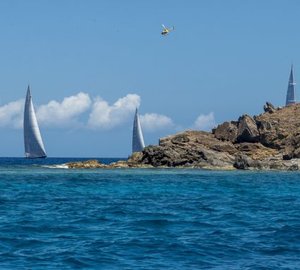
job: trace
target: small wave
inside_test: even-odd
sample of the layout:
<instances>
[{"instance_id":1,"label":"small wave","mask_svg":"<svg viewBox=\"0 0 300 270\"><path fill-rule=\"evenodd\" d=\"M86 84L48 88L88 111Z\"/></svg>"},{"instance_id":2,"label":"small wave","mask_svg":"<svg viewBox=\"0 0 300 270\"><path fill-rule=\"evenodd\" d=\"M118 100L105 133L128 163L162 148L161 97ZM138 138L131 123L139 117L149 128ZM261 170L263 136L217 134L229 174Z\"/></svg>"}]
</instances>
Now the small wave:
<instances>
[{"instance_id":1,"label":"small wave","mask_svg":"<svg viewBox=\"0 0 300 270\"><path fill-rule=\"evenodd\" d=\"M58 169L68 169L69 168L67 164L59 164L55 165L43 165L41 166L45 168Z\"/></svg>"}]
</instances>

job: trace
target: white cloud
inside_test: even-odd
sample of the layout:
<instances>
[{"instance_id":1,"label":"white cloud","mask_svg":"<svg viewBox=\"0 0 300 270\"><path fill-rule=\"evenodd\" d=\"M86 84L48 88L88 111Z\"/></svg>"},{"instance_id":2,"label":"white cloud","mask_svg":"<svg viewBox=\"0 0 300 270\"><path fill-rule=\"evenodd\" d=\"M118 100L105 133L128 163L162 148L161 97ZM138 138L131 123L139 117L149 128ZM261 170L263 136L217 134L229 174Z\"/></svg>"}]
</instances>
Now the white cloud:
<instances>
[{"instance_id":1,"label":"white cloud","mask_svg":"<svg viewBox=\"0 0 300 270\"><path fill-rule=\"evenodd\" d=\"M170 127L174 126L172 119L164 115L153 113L146 113L145 115L141 115L140 117L141 123L143 130L153 131L166 128L170 128Z\"/></svg>"},{"instance_id":2,"label":"white cloud","mask_svg":"<svg viewBox=\"0 0 300 270\"><path fill-rule=\"evenodd\" d=\"M214 117L214 113L212 112L210 112L210 113L206 115L204 114L199 115L196 120L194 124L194 128L198 129L203 130L209 131L216 125Z\"/></svg>"},{"instance_id":3,"label":"white cloud","mask_svg":"<svg viewBox=\"0 0 300 270\"><path fill-rule=\"evenodd\" d=\"M100 97L98 97L92 102L89 94L81 92L72 96L66 97L61 101L52 100L45 104L38 106L35 105L37 118L40 125L51 127L59 127L68 128L78 126L85 128L102 129L111 129L125 123L131 126L133 120L135 109L139 107L141 102L140 96L136 94L129 94L124 97L120 98L114 103L110 104L105 100ZM0 127L22 128L23 124L24 98L6 104L0 107ZM168 128L174 128L175 126L171 118L161 114L151 113L147 113L140 116L140 118L143 130L151 132ZM87 122L80 121L80 116L85 113L89 114Z\"/></svg>"},{"instance_id":4,"label":"white cloud","mask_svg":"<svg viewBox=\"0 0 300 270\"><path fill-rule=\"evenodd\" d=\"M0 126L2 127L6 127L21 128L22 126L24 105L24 101L25 100L21 99L20 100L14 101L4 105L0 107Z\"/></svg>"},{"instance_id":5,"label":"white cloud","mask_svg":"<svg viewBox=\"0 0 300 270\"><path fill-rule=\"evenodd\" d=\"M90 108L91 104L91 99L87 93L80 92L76 95L67 97L63 99L61 103L57 101L53 100L47 104L39 106L36 112L39 123L42 124L52 126L61 126L68 125L76 123L78 116L86 111Z\"/></svg>"},{"instance_id":6,"label":"white cloud","mask_svg":"<svg viewBox=\"0 0 300 270\"><path fill-rule=\"evenodd\" d=\"M136 108L140 106L140 96L133 94L129 94L124 97L119 99L113 104L109 106L108 102L99 97L96 98L93 104L92 110L89 116L88 125L91 128L110 129L127 121L130 117L133 118L134 112Z\"/></svg>"}]
</instances>

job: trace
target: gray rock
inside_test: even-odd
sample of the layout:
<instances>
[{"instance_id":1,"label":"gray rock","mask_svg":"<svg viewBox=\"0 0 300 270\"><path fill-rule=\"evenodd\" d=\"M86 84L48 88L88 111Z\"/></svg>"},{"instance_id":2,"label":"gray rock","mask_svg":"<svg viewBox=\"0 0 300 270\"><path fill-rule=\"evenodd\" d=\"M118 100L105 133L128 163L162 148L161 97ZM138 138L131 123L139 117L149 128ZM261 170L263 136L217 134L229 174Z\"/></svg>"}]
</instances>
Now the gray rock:
<instances>
[{"instance_id":1,"label":"gray rock","mask_svg":"<svg viewBox=\"0 0 300 270\"><path fill-rule=\"evenodd\" d=\"M258 142L259 140L259 131L258 131L256 123L254 119L248 115L244 115L239 118L238 123L237 142L241 143L242 142Z\"/></svg>"},{"instance_id":2,"label":"gray rock","mask_svg":"<svg viewBox=\"0 0 300 270\"><path fill-rule=\"evenodd\" d=\"M274 105L269 102L266 102L266 103L263 108L265 112L270 113L274 113L276 110L277 109L273 106Z\"/></svg>"},{"instance_id":3,"label":"gray rock","mask_svg":"<svg viewBox=\"0 0 300 270\"><path fill-rule=\"evenodd\" d=\"M213 131L214 134L217 139L224 141L236 142L237 138L238 130L238 123L234 121L230 121L232 122L225 122L222 124L217 126Z\"/></svg>"}]
</instances>

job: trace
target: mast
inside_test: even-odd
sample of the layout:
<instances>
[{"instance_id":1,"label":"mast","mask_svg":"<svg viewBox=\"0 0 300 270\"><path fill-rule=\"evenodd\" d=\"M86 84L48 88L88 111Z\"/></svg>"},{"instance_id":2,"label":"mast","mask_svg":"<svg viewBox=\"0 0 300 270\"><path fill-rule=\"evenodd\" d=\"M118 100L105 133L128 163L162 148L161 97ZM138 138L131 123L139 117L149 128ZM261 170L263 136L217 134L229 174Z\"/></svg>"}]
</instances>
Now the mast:
<instances>
[{"instance_id":1,"label":"mast","mask_svg":"<svg viewBox=\"0 0 300 270\"><path fill-rule=\"evenodd\" d=\"M26 98L25 102L24 115L24 124L23 122L24 136L25 156L28 158L44 158L46 157L46 153L39 128L32 100L31 94L30 87L28 86Z\"/></svg>"},{"instance_id":2,"label":"mast","mask_svg":"<svg viewBox=\"0 0 300 270\"><path fill-rule=\"evenodd\" d=\"M295 96L295 86L296 84L294 80L293 70L293 66L292 64L289 79L287 92L286 99L286 106L291 105L296 103Z\"/></svg>"},{"instance_id":3,"label":"mast","mask_svg":"<svg viewBox=\"0 0 300 270\"><path fill-rule=\"evenodd\" d=\"M140 122L138 113L138 109L136 108L133 125L133 129L132 144L132 153L137 152L139 152L143 150L145 146L144 141L143 135Z\"/></svg>"}]
</instances>

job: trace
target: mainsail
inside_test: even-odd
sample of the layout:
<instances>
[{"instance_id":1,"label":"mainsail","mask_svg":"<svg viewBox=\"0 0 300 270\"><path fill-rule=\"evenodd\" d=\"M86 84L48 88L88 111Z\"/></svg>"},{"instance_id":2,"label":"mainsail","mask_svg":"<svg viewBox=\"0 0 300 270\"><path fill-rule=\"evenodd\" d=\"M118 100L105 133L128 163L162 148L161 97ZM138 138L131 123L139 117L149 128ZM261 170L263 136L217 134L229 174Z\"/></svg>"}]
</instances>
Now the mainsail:
<instances>
[{"instance_id":1,"label":"mainsail","mask_svg":"<svg viewBox=\"0 0 300 270\"><path fill-rule=\"evenodd\" d=\"M139 152L143 150L145 146L144 141L143 135L139 118L138 112L137 108L135 113L133 127L132 146L132 152Z\"/></svg>"},{"instance_id":2,"label":"mainsail","mask_svg":"<svg viewBox=\"0 0 300 270\"><path fill-rule=\"evenodd\" d=\"M293 69L293 64L291 68L290 75L288 84L288 88L286 98L286 106L297 103L296 102L295 97L295 86L296 84L294 80Z\"/></svg>"},{"instance_id":3,"label":"mainsail","mask_svg":"<svg viewBox=\"0 0 300 270\"><path fill-rule=\"evenodd\" d=\"M24 115L24 127L23 125L24 131L25 156L28 158L45 158L46 154L44 146L36 117L33 105L32 100L30 89L30 87L28 86L25 104Z\"/></svg>"}]
</instances>

